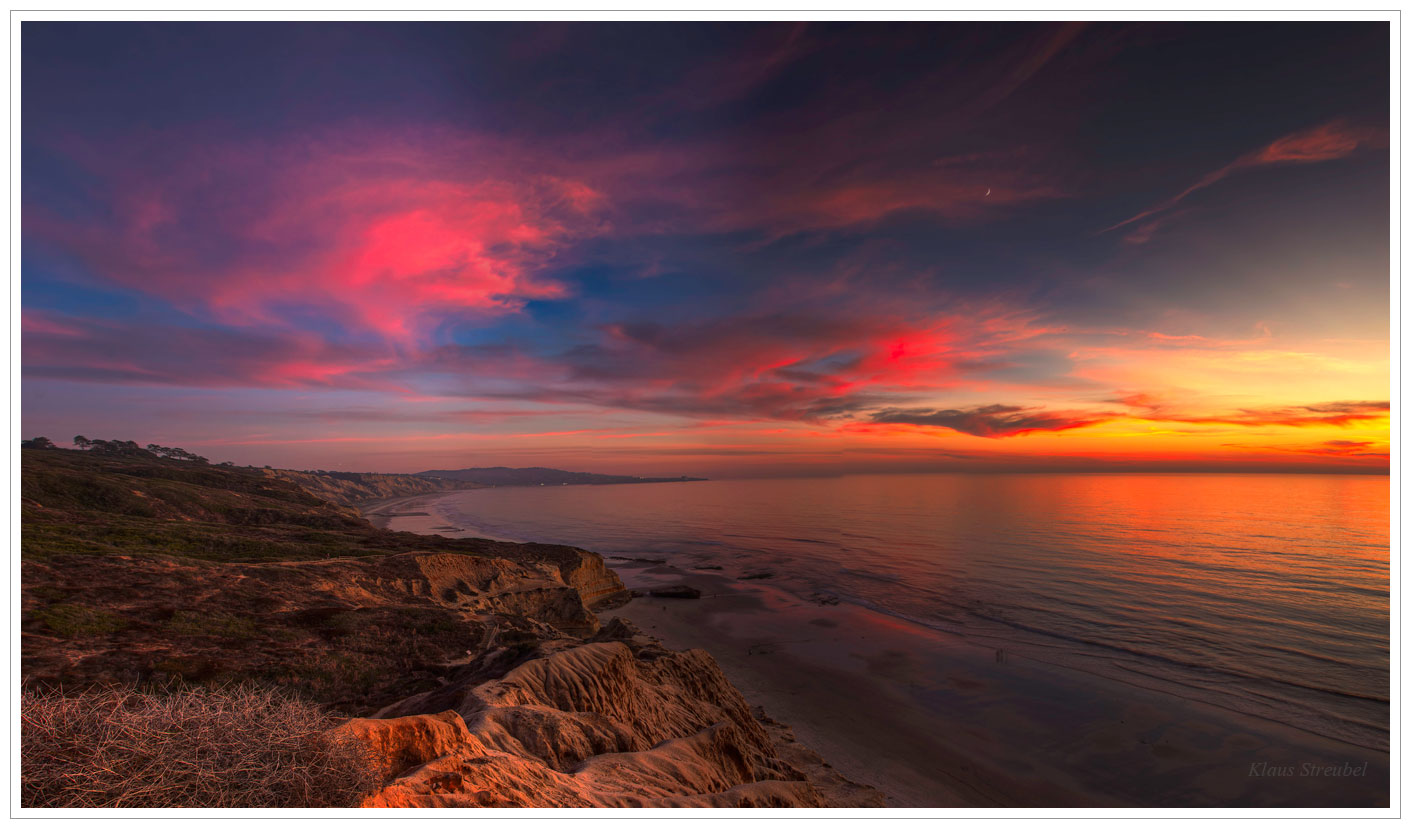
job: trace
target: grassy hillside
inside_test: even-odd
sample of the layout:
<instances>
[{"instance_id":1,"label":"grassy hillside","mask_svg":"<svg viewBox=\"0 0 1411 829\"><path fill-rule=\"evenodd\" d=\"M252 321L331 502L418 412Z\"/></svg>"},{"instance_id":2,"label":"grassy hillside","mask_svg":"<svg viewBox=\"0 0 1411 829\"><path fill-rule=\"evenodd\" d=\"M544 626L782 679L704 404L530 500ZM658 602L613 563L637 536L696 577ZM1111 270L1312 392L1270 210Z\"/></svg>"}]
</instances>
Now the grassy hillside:
<instances>
[{"instance_id":1,"label":"grassy hillside","mask_svg":"<svg viewBox=\"0 0 1411 829\"><path fill-rule=\"evenodd\" d=\"M373 501L457 489L475 488L480 485L469 482L399 474L341 472L320 472L277 469L266 469L264 474L292 482L309 492L332 503L353 506Z\"/></svg>"},{"instance_id":2,"label":"grassy hillside","mask_svg":"<svg viewBox=\"0 0 1411 829\"><path fill-rule=\"evenodd\" d=\"M73 450L25 449L22 453L22 655L25 680L72 689L119 682L224 682L249 679L295 690L304 697L348 711L365 712L425 688L490 635L503 645L546 627L578 632L594 626L580 599L599 586L606 592L621 588L596 556L573 548L398 533L375 528L351 509L329 503L264 471L150 457L121 457Z\"/></svg>"},{"instance_id":3,"label":"grassy hillside","mask_svg":"<svg viewBox=\"0 0 1411 829\"><path fill-rule=\"evenodd\" d=\"M22 450L22 557L43 558L61 554L122 555L164 554L214 561L289 561L433 550L519 559L556 560L552 545L518 545L475 539L450 539L381 530L364 521L354 509L326 502L289 481L267 475L265 470L214 466L161 458L118 457L74 450ZM573 557L565 553L557 556L566 561Z\"/></svg>"},{"instance_id":4,"label":"grassy hillside","mask_svg":"<svg viewBox=\"0 0 1411 829\"><path fill-rule=\"evenodd\" d=\"M381 805L386 806L819 806L828 804L793 758L826 768L784 731L768 731L705 651L673 653L621 618L601 626L589 607L625 599L626 589L598 555L575 548L391 533L264 471L158 457L133 445L85 452L44 448L23 451L21 584L22 800L26 805L275 806ZM838 804L878 805L881 797L869 792ZM346 715L366 718L328 727Z\"/></svg>"}]
</instances>

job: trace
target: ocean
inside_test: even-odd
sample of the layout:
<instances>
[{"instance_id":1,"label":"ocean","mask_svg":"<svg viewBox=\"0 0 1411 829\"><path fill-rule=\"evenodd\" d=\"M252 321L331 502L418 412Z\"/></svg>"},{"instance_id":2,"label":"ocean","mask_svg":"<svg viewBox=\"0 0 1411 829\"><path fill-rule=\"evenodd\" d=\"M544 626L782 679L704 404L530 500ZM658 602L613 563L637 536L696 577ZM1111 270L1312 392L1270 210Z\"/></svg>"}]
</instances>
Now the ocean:
<instances>
[{"instance_id":1,"label":"ocean","mask_svg":"<svg viewBox=\"0 0 1411 829\"><path fill-rule=\"evenodd\" d=\"M1389 725L1389 477L1353 475L1117 474L924 474L737 480L632 485L495 488L450 493L438 499L436 511L468 534L580 546L610 557L659 558L681 568L721 567L726 575L769 573L769 583L815 601L853 603L964 637L980 645L1267 718L1355 745L1386 750Z\"/></svg>"}]
</instances>

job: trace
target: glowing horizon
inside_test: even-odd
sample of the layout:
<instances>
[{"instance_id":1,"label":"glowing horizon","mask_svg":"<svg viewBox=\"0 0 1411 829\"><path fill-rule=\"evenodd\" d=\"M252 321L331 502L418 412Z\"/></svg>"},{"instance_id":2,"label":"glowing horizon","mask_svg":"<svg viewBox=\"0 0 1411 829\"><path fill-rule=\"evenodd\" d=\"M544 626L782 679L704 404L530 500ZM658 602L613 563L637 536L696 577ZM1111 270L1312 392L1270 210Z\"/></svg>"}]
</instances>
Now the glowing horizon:
<instances>
[{"instance_id":1,"label":"glowing horizon","mask_svg":"<svg viewBox=\"0 0 1411 829\"><path fill-rule=\"evenodd\" d=\"M24 23L22 402L24 436L132 438L253 465L397 472L469 466L548 466L620 474L705 476L967 469L1105 469L1387 472L1390 454L1389 164L1386 24L984 25L122 24Z\"/></svg>"}]
</instances>

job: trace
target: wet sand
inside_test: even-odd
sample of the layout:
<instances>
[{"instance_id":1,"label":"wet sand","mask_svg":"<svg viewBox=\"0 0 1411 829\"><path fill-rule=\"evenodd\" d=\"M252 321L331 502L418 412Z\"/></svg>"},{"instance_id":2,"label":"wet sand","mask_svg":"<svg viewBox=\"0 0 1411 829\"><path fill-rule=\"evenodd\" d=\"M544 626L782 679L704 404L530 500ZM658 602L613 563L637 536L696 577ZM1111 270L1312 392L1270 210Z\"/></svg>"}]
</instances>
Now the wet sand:
<instances>
[{"instance_id":1,"label":"wet sand","mask_svg":"<svg viewBox=\"0 0 1411 829\"><path fill-rule=\"evenodd\" d=\"M436 501L452 492L434 492L368 502L358 505L359 512L375 526L380 528L426 535L441 535L452 538L463 537L489 538L493 540L514 541L487 534L477 528L460 526L436 511ZM457 494L465 490L453 490Z\"/></svg>"},{"instance_id":2,"label":"wet sand","mask_svg":"<svg viewBox=\"0 0 1411 829\"><path fill-rule=\"evenodd\" d=\"M704 648L750 701L784 723L847 776L883 790L893 806L1386 807L1389 803L1389 754L1324 738L1286 725L976 645L962 638L856 606L795 596L762 580L741 580L742 573L681 568L607 557L629 587L644 589L686 583L703 591L699 600L642 597L599 616L628 618L672 648ZM436 511L436 493L370 504L363 510L374 522L394 530L460 536L474 533L436 528L455 526Z\"/></svg>"},{"instance_id":3,"label":"wet sand","mask_svg":"<svg viewBox=\"0 0 1411 829\"><path fill-rule=\"evenodd\" d=\"M431 520L435 517L429 508L439 496L445 494L437 492L366 502L358 505L358 509L369 522L380 528L424 534L436 534L431 531L432 525L445 526L445 521ZM397 526L391 526L395 520Z\"/></svg>"}]
</instances>

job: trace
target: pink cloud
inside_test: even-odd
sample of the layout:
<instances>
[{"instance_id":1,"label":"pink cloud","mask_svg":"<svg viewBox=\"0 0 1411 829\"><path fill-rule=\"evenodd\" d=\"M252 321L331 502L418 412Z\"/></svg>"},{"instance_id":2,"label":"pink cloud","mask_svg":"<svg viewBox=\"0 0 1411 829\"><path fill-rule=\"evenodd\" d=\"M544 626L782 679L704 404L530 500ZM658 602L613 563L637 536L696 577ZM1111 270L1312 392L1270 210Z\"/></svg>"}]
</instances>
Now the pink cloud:
<instances>
[{"instance_id":1,"label":"pink cloud","mask_svg":"<svg viewBox=\"0 0 1411 829\"><path fill-rule=\"evenodd\" d=\"M620 324L605 328L603 341L539 359L517 354L523 376L534 378L530 399L560 404L582 403L722 422L738 420L772 420L822 422L849 416L888 401L959 386L967 376L1002 363L1003 355L1028 335L1015 327L1029 324L1021 315L961 311L920 320L855 308L856 316L777 313L724 318L697 325ZM486 355L472 349L443 350L443 365L482 366Z\"/></svg>"},{"instance_id":2,"label":"pink cloud","mask_svg":"<svg viewBox=\"0 0 1411 829\"><path fill-rule=\"evenodd\" d=\"M276 146L224 146L154 159L141 150L97 154L87 147L77 154L103 182L113 219L73 221L34 209L27 212L27 233L75 252L99 278L156 296L226 324L298 325L300 314L317 313L353 331L411 344L430 326L459 314L482 315L512 312L529 300L563 296L566 288L543 273L563 247L593 230L604 196L586 182L552 174L519 149L499 142L438 134L413 140L371 135Z\"/></svg>"},{"instance_id":3,"label":"pink cloud","mask_svg":"<svg viewBox=\"0 0 1411 829\"><path fill-rule=\"evenodd\" d=\"M26 335L41 335L53 337L83 337L83 328L79 325L68 321L62 320L57 316L40 311L22 309L22 333Z\"/></svg>"},{"instance_id":4,"label":"pink cloud","mask_svg":"<svg viewBox=\"0 0 1411 829\"><path fill-rule=\"evenodd\" d=\"M911 158L949 130L945 123L878 134L868 120L839 119L805 130L774 130L743 156L711 140L664 142L645 149L630 136L607 132L585 134L569 146L441 129L375 130L360 126L275 142L221 140L195 131L141 135L100 147L73 140L61 150L96 183L89 196L106 207L97 218L76 219L26 205L26 238L75 255L96 278L157 297L225 324L306 327L310 315L408 347L444 321L514 313L530 300L563 298L569 289L551 276L555 267L571 263L574 246L592 237L690 231L755 232L768 238L875 222L900 211L926 211L954 221L974 222L1007 208L1063 196L1063 191L1022 148L994 149L959 163L914 164L887 160ZM778 40L761 45L759 63L741 83L775 72L802 48L797 30L780 30Z\"/></svg>"},{"instance_id":5,"label":"pink cloud","mask_svg":"<svg viewBox=\"0 0 1411 829\"><path fill-rule=\"evenodd\" d=\"M403 384L388 378L385 373L396 364L393 357L381 348L332 344L317 336L300 332L260 332L186 327L138 322L82 319L28 312L22 339L25 369L28 376L109 383L202 387L311 388L339 388L402 391Z\"/></svg>"}]
</instances>

